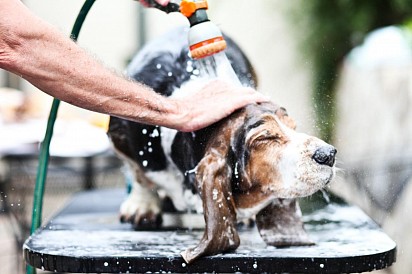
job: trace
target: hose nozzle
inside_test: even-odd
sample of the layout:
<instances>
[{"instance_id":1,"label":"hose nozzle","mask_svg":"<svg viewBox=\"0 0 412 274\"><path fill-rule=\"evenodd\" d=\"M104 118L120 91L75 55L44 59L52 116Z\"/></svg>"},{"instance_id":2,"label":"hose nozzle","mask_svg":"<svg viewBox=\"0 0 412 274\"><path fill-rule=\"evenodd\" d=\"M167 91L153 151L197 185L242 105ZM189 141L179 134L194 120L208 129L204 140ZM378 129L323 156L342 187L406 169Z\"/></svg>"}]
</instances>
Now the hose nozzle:
<instances>
[{"instance_id":1,"label":"hose nozzle","mask_svg":"<svg viewBox=\"0 0 412 274\"><path fill-rule=\"evenodd\" d=\"M190 23L189 38L189 46L191 55L193 59L200 59L217 53L226 49L226 43L219 28L209 20L206 11L208 8L207 0L182 0L180 4L180 12L187 17Z\"/></svg>"},{"instance_id":2,"label":"hose nozzle","mask_svg":"<svg viewBox=\"0 0 412 274\"><path fill-rule=\"evenodd\" d=\"M189 31L189 47L192 59L200 59L217 53L226 49L226 42L223 37L218 27L209 21L198 25L191 27Z\"/></svg>"},{"instance_id":3,"label":"hose nozzle","mask_svg":"<svg viewBox=\"0 0 412 274\"><path fill-rule=\"evenodd\" d=\"M226 49L226 43L220 30L215 24L211 23L207 15L206 11L208 8L208 4L207 0L172 0L165 6L160 5L154 0L143 0L147 5L159 9L168 13L173 12L180 11L184 16L188 18L190 25L189 35L188 39L190 52L193 59L200 59L217 53Z\"/></svg>"}]
</instances>

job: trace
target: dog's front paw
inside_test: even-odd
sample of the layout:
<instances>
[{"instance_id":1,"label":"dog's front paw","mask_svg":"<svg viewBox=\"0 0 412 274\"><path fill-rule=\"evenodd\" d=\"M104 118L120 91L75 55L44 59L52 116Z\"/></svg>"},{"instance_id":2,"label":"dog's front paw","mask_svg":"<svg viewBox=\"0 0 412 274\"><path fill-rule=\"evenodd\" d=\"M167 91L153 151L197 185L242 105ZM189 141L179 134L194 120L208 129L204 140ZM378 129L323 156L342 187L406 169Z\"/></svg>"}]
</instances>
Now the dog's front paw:
<instances>
[{"instance_id":1,"label":"dog's front paw","mask_svg":"<svg viewBox=\"0 0 412 274\"><path fill-rule=\"evenodd\" d=\"M161 212L160 207L160 201L157 193L144 188L139 185L135 184L132 191L129 196L122 204L120 208L120 218L121 222L126 222L131 223L136 230L143 229L151 229L160 227L162 220Z\"/></svg>"}]
</instances>

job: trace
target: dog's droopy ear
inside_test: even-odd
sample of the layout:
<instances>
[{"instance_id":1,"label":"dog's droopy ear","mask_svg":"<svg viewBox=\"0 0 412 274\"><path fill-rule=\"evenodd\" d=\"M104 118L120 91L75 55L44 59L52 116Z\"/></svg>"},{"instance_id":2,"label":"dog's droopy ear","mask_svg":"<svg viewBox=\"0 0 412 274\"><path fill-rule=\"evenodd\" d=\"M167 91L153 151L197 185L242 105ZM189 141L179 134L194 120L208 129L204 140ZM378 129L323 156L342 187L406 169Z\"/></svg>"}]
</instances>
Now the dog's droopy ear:
<instances>
[{"instance_id":1,"label":"dog's droopy ear","mask_svg":"<svg viewBox=\"0 0 412 274\"><path fill-rule=\"evenodd\" d=\"M188 249L180 254L188 264L200 256L207 255L212 255L235 249L239 246L240 240L236 228L236 217L234 201L232 195L230 182L231 178L231 173L225 156L220 154L216 151L211 151L205 155L198 166L196 175L199 192L202 198L204 211L204 215L206 226L204 234L200 242L196 247Z\"/></svg>"},{"instance_id":2,"label":"dog's droopy ear","mask_svg":"<svg viewBox=\"0 0 412 274\"><path fill-rule=\"evenodd\" d=\"M280 247L283 246L291 246L312 245L314 244L309 238L303 226L303 223L301 219L302 214L300 208L296 199L278 199L259 212L256 217L256 221L260 235L268 245Z\"/></svg>"}]
</instances>

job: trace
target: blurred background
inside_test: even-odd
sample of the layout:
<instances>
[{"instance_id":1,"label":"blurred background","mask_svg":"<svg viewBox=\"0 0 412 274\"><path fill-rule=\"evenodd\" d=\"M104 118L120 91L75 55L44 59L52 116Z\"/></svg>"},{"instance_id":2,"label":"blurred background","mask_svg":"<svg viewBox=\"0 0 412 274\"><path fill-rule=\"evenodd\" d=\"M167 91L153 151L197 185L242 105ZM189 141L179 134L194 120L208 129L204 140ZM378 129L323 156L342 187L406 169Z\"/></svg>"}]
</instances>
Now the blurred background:
<instances>
[{"instance_id":1,"label":"blurred background","mask_svg":"<svg viewBox=\"0 0 412 274\"><path fill-rule=\"evenodd\" d=\"M412 2L405 0L322 1L241 0L209 1L209 18L239 44L255 67L259 80L259 90L287 109L298 125L298 130L321 137L337 146L339 174L329 190L345 198L348 202L359 206L381 226L398 243L398 259L395 265L381 273L412 273L412 217L409 211L412 204ZM0 273L16 273L22 269L21 244L27 236L32 204L32 195L37 165L36 152L44 134L45 123L52 99L17 76L0 70ZM44 217L48 218L65 203L72 193L83 189L125 186L121 164L113 154L105 134L108 117L63 104L60 108L55 137L52 144L52 158L46 190ZM129 0L99 0L93 7L84 24L78 43L108 67L122 74L135 53L147 42L175 26L188 24L180 14L165 14L157 10L141 8L137 2ZM68 35L84 0L24 0L25 4L36 14Z\"/></svg>"}]
</instances>

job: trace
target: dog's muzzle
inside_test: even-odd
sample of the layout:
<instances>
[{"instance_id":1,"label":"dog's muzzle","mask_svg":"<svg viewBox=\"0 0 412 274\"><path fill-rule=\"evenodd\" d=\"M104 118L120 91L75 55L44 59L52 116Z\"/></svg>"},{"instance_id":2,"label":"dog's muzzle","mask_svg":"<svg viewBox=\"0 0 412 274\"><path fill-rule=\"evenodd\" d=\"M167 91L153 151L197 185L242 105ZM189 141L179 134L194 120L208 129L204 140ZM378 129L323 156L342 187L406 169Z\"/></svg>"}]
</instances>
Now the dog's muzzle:
<instances>
[{"instance_id":1,"label":"dog's muzzle","mask_svg":"<svg viewBox=\"0 0 412 274\"><path fill-rule=\"evenodd\" d=\"M336 148L330 145L325 145L327 146L321 146L323 147L317 149L312 157L318 164L323 165L331 166L332 168L335 162L335 156L337 152Z\"/></svg>"}]
</instances>

